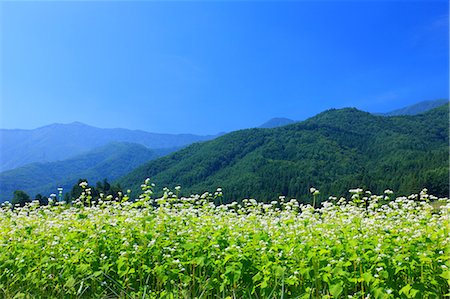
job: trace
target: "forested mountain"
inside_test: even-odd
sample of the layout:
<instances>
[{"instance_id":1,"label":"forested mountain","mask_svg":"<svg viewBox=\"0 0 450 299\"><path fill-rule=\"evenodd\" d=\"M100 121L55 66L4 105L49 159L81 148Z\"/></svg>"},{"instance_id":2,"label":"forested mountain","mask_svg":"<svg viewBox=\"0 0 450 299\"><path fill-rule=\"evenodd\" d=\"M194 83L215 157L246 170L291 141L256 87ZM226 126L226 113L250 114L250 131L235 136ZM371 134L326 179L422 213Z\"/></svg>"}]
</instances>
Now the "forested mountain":
<instances>
[{"instance_id":1,"label":"forested mountain","mask_svg":"<svg viewBox=\"0 0 450 299\"><path fill-rule=\"evenodd\" d=\"M410 194L419 191L426 186L432 194L443 196L448 195L449 169L449 116L447 104L423 114L408 116L384 117L375 115L352 108L326 111L305 121L273 129L250 129L233 132L211 141L193 145L167 156L142 165L118 181L124 187L137 191L145 178L149 178L160 187L181 185L185 195L207 191L213 191L218 187L223 188L225 201L238 200L245 198L255 198L259 200L270 200L282 195L303 199L308 197L309 189L312 185L321 190L321 196L344 195L350 188L361 187L381 194L388 187L398 194Z\"/></svg>"},{"instance_id":2,"label":"forested mountain","mask_svg":"<svg viewBox=\"0 0 450 299\"><path fill-rule=\"evenodd\" d=\"M79 178L86 178L93 184L106 178L112 180L122 176L143 163L156 158L163 156L176 149L151 150L142 145L130 143L125 143L113 142L72 158L62 161L42 163L34 163L11 170L0 173L0 202L11 199L15 190L23 190L32 197L39 193L47 197L52 193L56 193L57 187L63 187L65 191L69 191Z\"/></svg>"},{"instance_id":3,"label":"forested mountain","mask_svg":"<svg viewBox=\"0 0 450 299\"><path fill-rule=\"evenodd\" d=\"M102 129L76 122L69 124L55 124L46 126L32 130L20 130L0 129L0 171L11 169L34 162L50 162L66 159L106 144L110 142L128 142L140 144L153 149L181 147L195 142L207 140L214 138L216 136L200 136L189 134L163 134L151 133L139 130L117 129Z\"/></svg>"},{"instance_id":4,"label":"forested mountain","mask_svg":"<svg viewBox=\"0 0 450 299\"><path fill-rule=\"evenodd\" d=\"M413 115L415 115L426 112L430 110L443 105L449 102L448 100L444 99L439 99L435 100L431 100L423 101L404 107L387 112L383 113L372 113L376 115L387 116ZM280 117L276 117L271 119L264 123L257 128L273 128L283 126L294 123L297 121L287 118Z\"/></svg>"},{"instance_id":5,"label":"forested mountain","mask_svg":"<svg viewBox=\"0 0 450 299\"><path fill-rule=\"evenodd\" d=\"M434 100L422 101L415 104L398 109L385 113L377 113L377 115L390 116L411 115L415 115L426 112L430 110L443 105L449 102L447 99L437 99L439 100Z\"/></svg>"},{"instance_id":6,"label":"forested mountain","mask_svg":"<svg viewBox=\"0 0 450 299\"><path fill-rule=\"evenodd\" d=\"M259 128L273 128L283 126L294 123L295 121L291 119L285 118L272 118L260 126Z\"/></svg>"}]
</instances>

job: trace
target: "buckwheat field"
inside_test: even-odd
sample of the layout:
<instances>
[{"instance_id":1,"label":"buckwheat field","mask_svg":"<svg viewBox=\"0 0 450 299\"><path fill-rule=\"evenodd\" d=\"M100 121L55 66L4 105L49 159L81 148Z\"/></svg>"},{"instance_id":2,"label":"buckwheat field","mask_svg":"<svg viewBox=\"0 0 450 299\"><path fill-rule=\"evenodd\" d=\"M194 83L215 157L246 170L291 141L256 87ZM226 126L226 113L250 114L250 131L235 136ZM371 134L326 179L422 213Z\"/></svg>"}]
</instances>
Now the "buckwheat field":
<instances>
[{"instance_id":1,"label":"buckwheat field","mask_svg":"<svg viewBox=\"0 0 450 299\"><path fill-rule=\"evenodd\" d=\"M262 203L250 198L229 204L221 204L221 191L188 197L181 197L167 189L161 198L152 199L152 187L147 180L139 200L131 201L127 195L116 199L106 198L93 202L87 188L78 200L70 204L56 202L40 207L37 201L20 208L5 203L0 212L0 297L5 298L447 298L450 275L449 266L449 200L436 198L423 192L407 197L393 198L390 190L379 196L360 189L351 190L351 198L332 198L320 204L315 201L318 191L312 188L310 204L300 204L298 200L281 198L277 201Z\"/></svg>"}]
</instances>

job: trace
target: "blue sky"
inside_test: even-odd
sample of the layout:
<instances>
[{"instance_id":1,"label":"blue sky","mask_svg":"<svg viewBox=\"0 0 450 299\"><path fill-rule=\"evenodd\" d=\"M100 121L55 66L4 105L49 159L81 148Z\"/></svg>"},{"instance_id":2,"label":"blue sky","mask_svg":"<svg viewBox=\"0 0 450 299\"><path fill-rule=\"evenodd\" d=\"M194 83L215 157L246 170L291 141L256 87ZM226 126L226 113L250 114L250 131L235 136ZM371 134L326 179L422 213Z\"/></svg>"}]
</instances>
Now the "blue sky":
<instances>
[{"instance_id":1,"label":"blue sky","mask_svg":"<svg viewBox=\"0 0 450 299\"><path fill-rule=\"evenodd\" d=\"M300 121L329 108L354 107L368 111L388 111L420 101L448 97L449 77L448 2L444 0L410 1L391 1L94 1L35 1L1 1L1 127L30 129L56 122L63 123L78 121L104 128L119 127L165 133L185 133L208 134L257 126L273 117L287 117Z\"/></svg>"}]
</instances>

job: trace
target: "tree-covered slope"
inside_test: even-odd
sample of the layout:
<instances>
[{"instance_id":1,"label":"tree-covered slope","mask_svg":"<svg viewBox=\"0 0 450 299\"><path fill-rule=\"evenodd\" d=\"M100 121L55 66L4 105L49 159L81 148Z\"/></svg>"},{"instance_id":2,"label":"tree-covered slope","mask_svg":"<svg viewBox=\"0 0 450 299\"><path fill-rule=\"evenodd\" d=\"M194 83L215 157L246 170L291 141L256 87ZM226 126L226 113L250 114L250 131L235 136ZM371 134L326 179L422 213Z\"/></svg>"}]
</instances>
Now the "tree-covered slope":
<instances>
[{"instance_id":1,"label":"tree-covered slope","mask_svg":"<svg viewBox=\"0 0 450 299\"><path fill-rule=\"evenodd\" d=\"M383 117L353 109L329 110L305 121L278 128L268 129L251 129L232 132L214 140L199 144L195 144L168 156L146 163L119 180L123 187L131 187L136 191L144 179L148 177L160 187L182 185L184 193L188 195L192 192L200 193L222 187L226 201L250 197L265 201L282 195L303 199L308 193L311 186L318 188L325 194L344 194L349 188L358 187L367 188L375 192L381 192L388 187L403 195L419 191L424 187L428 187L435 195L448 195L449 168L448 125L448 104L420 115L412 116Z\"/></svg>"},{"instance_id":2,"label":"tree-covered slope","mask_svg":"<svg viewBox=\"0 0 450 299\"><path fill-rule=\"evenodd\" d=\"M436 99L438 100L433 100L423 101L398 109L385 113L377 113L378 115L389 116L410 115L415 115L426 112L430 110L443 105L449 102L449 100L447 99Z\"/></svg>"},{"instance_id":3,"label":"tree-covered slope","mask_svg":"<svg viewBox=\"0 0 450 299\"><path fill-rule=\"evenodd\" d=\"M113 142L72 158L63 161L42 163L33 163L11 170L0 173L0 202L11 199L15 190L23 190L31 196L41 193L42 195L47 196L52 193L56 193L57 187L63 187L67 192L77 182L79 178L85 178L93 183L107 178L111 181L125 174L145 162L162 156L176 149L152 150L138 144Z\"/></svg>"},{"instance_id":4,"label":"tree-covered slope","mask_svg":"<svg viewBox=\"0 0 450 299\"><path fill-rule=\"evenodd\" d=\"M279 127L291 124L295 122L294 120L286 118L272 118L260 126L258 127L261 128L272 128Z\"/></svg>"}]
</instances>

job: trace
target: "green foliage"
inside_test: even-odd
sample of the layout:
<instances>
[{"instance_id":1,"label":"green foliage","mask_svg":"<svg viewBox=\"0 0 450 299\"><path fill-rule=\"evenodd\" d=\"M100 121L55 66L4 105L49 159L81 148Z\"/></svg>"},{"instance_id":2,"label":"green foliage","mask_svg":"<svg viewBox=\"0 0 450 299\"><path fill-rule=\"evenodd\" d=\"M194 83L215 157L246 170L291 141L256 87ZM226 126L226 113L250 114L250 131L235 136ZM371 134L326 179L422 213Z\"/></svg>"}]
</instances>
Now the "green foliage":
<instances>
[{"instance_id":1,"label":"green foliage","mask_svg":"<svg viewBox=\"0 0 450 299\"><path fill-rule=\"evenodd\" d=\"M105 201L91 202L87 184L80 184L84 192L71 206L59 203L47 206L39 206L36 201L16 210L5 204L0 210L0 297L5 298L349 298L444 298L448 291L450 275L449 268L448 235L450 203L449 199L439 199L440 207L437 211L428 202L435 198L423 191L408 198L401 197L383 204L391 190L380 196L373 195L360 189L351 190L353 198L326 202L319 208L283 198L266 204L252 199L219 206L215 204L222 196L221 191L188 197L178 197L179 187L174 193L165 188L163 197L152 199L153 186L147 180L137 202L128 202L126 195L121 202ZM317 190L311 189L312 196L320 194Z\"/></svg>"},{"instance_id":2,"label":"green foliage","mask_svg":"<svg viewBox=\"0 0 450 299\"><path fill-rule=\"evenodd\" d=\"M412 116L383 117L352 109L329 110L305 121L278 128L242 130L230 133L211 141L193 145L168 156L145 164L118 180L122 185L133 190L136 197L141 181L148 177L162 186L171 186L182 185L184 194L197 193L221 187L225 190L224 201L229 202L243 198L257 198L263 201L269 201L281 195L297 198L304 198L311 186L317 186L326 194L346 195L348 186L360 186L381 193L387 186L398 194L418 193L425 186L433 193L440 196L449 196L449 131L448 104L420 115ZM325 199L322 195L318 197L319 201Z\"/></svg>"},{"instance_id":3,"label":"green foliage","mask_svg":"<svg viewBox=\"0 0 450 299\"><path fill-rule=\"evenodd\" d=\"M447 99L438 99L436 100L424 101L402 108L386 113L381 113L381 115L388 116L409 115L414 115L426 112L427 111L438 107L448 103L450 101Z\"/></svg>"},{"instance_id":4,"label":"green foliage","mask_svg":"<svg viewBox=\"0 0 450 299\"><path fill-rule=\"evenodd\" d=\"M27 203L31 202L31 199L29 195L25 192L21 190L17 190L13 192L14 196L11 202L13 206L20 205L18 206L23 206Z\"/></svg>"},{"instance_id":5,"label":"green foliage","mask_svg":"<svg viewBox=\"0 0 450 299\"><path fill-rule=\"evenodd\" d=\"M40 195L42 194L38 194L33 198L38 201L40 205L47 205L48 203L48 197L44 196Z\"/></svg>"}]
</instances>

